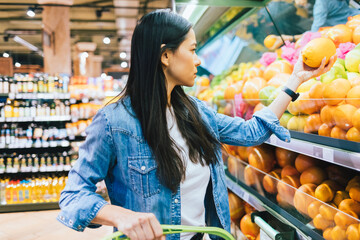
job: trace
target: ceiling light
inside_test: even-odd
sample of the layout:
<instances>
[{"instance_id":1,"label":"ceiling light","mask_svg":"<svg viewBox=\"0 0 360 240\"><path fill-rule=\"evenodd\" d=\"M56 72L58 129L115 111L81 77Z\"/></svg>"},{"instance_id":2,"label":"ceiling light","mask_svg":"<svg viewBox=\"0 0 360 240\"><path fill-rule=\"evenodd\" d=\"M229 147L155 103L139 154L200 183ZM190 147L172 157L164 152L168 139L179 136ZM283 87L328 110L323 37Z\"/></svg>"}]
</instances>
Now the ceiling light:
<instances>
[{"instance_id":1,"label":"ceiling light","mask_svg":"<svg viewBox=\"0 0 360 240\"><path fill-rule=\"evenodd\" d=\"M120 54L120 58L123 59L125 59L127 55L125 52L121 52Z\"/></svg>"},{"instance_id":2,"label":"ceiling light","mask_svg":"<svg viewBox=\"0 0 360 240\"><path fill-rule=\"evenodd\" d=\"M103 43L106 44L110 44L111 40L109 37L104 37L103 39Z\"/></svg>"},{"instance_id":3,"label":"ceiling light","mask_svg":"<svg viewBox=\"0 0 360 240\"><path fill-rule=\"evenodd\" d=\"M15 67L19 68L20 66L21 68L21 64L18 62L16 62L15 65Z\"/></svg>"},{"instance_id":4,"label":"ceiling light","mask_svg":"<svg viewBox=\"0 0 360 240\"><path fill-rule=\"evenodd\" d=\"M8 58L10 56L9 53L5 52L4 51L3 56L4 58Z\"/></svg>"},{"instance_id":5,"label":"ceiling light","mask_svg":"<svg viewBox=\"0 0 360 240\"><path fill-rule=\"evenodd\" d=\"M35 17L36 14L34 8L32 8L30 7L27 11L27 15L30 17Z\"/></svg>"},{"instance_id":6,"label":"ceiling light","mask_svg":"<svg viewBox=\"0 0 360 240\"><path fill-rule=\"evenodd\" d=\"M23 39L17 36L16 36L12 39L16 42L24 46L25 46L31 50L36 52L40 50L35 46Z\"/></svg>"},{"instance_id":7,"label":"ceiling light","mask_svg":"<svg viewBox=\"0 0 360 240\"><path fill-rule=\"evenodd\" d=\"M184 12L182 14L183 17L187 19L189 19L192 14L194 11L196 7L196 5L190 4L189 6L188 4L185 8Z\"/></svg>"},{"instance_id":8,"label":"ceiling light","mask_svg":"<svg viewBox=\"0 0 360 240\"><path fill-rule=\"evenodd\" d=\"M123 68L127 68L128 67L128 63L124 61L123 63L122 61L120 66Z\"/></svg>"}]
</instances>

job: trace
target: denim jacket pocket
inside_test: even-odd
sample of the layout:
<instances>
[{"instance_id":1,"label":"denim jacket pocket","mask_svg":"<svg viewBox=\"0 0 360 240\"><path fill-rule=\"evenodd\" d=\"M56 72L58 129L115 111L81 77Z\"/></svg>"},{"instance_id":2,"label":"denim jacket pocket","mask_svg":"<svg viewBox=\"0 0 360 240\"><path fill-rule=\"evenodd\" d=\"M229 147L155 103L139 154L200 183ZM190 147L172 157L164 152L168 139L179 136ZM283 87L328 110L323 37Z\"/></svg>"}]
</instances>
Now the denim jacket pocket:
<instances>
[{"instance_id":1,"label":"denim jacket pocket","mask_svg":"<svg viewBox=\"0 0 360 240\"><path fill-rule=\"evenodd\" d=\"M156 175L157 167L156 161L150 156L128 156L128 163L131 185L134 191L139 194L145 198L147 198L153 195L160 193L160 183Z\"/></svg>"}]
</instances>

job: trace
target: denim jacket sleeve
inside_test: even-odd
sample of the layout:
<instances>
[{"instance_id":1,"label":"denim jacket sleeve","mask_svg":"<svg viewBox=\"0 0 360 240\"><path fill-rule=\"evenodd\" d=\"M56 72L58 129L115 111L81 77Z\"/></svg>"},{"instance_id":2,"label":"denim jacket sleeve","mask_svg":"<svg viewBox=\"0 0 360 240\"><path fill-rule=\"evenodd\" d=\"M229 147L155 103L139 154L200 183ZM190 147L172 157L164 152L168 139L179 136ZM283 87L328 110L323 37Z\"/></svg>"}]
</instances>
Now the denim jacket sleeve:
<instances>
[{"instance_id":1,"label":"denim jacket sleeve","mask_svg":"<svg viewBox=\"0 0 360 240\"><path fill-rule=\"evenodd\" d=\"M86 228L104 205L109 204L101 196L96 193L96 183L104 179L109 169L115 160L114 146L109 123L103 110L99 110L89 127L85 130L87 135L86 140L79 149L79 157L76 163L69 173L68 180L65 188L62 192L59 204L61 211L57 217L58 221L75 230L82 231Z\"/></svg>"},{"instance_id":2,"label":"denim jacket sleeve","mask_svg":"<svg viewBox=\"0 0 360 240\"><path fill-rule=\"evenodd\" d=\"M251 119L247 121L239 117L231 117L221 114L215 112L207 108L204 103L200 103L200 106L206 111L210 111L215 114L215 118L217 130L219 134L219 138L220 142L227 144L233 145L244 146L253 146L258 145L262 143L268 139L271 135L273 133L280 139L284 141L289 142L291 137L289 131L281 126L278 119L274 113L267 107L255 113Z\"/></svg>"}]
</instances>

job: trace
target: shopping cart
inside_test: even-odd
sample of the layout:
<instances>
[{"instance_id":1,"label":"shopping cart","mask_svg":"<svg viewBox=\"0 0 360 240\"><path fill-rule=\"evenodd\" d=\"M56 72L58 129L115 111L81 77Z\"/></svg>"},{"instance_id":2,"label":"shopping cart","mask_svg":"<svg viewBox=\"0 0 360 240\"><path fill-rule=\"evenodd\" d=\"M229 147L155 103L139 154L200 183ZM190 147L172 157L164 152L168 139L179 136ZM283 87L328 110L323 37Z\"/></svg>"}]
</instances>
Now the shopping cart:
<instances>
[{"instance_id":1,"label":"shopping cart","mask_svg":"<svg viewBox=\"0 0 360 240\"><path fill-rule=\"evenodd\" d=\"M196 227L192 226L172 225L161 225L163 230L163 234L166 235L171 234L175 234L188 232L201 233L206 233L211 235L215 235L221 237L226 240L235 240L235 238L229 233L225 230L220 228L214 227ZM114 232L114 233L103 238L102 240L117 240L130 239L121 232L119 230L118 232Z\"/></svg>"}]
</instances>

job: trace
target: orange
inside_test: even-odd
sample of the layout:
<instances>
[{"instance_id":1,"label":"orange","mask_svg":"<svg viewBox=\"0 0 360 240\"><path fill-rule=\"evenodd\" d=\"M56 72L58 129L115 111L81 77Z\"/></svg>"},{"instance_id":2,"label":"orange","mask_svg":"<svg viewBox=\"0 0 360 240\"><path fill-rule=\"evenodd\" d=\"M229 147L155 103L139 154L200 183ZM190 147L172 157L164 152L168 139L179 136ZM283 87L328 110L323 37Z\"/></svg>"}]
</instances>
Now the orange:
<instances>
[{"instance_id":1,"label":"orange","mask_svg":"<svg viewBox=\"0 0 360 240\"><path fill-rule=\"evenodd\" d=\"M335 121L333 117L333 113L336 107L332 106L329 106L327 105L323 107L320 112L320 117L322 122L327 124L329 127L333 127L335 125Z\"/></svg>"},{"instance_id":2,"label":"orange","mask_svg":"<svg viewBox=\"0 0 360 240\"><path fill-rule=\"evenodd\" d=\"M314 166L307 169L300 175L300 182L301 184L312 183L318 185L322 183L327 177L326 171L322 169L322 168Z\"/></svg>"},{"instance_id":3,"label":"orange","mask_svg":"<svg viewBox=\"0 0 360 240\"><path fill-rule=\"evenodd\" d=\"M297 170L301 173L310 168L311 167L316 166L317 160L311 157L301 154L299 154L295 161L295 166Z\"/></svg>"},{"instance_id":4,"label":"orange","mask_svg":"<svg viewBox=\"0 0 360 240\"><path fill-rule=\"evenodd\" d=\"M347 240L346 233L346 231L339 226L336 226L332 229L331 234L332 239L341 240Z\"/></svg>"},{"instance_id":5,"label":"orange","mask_svg":"<svg viewBox=\"0 0 360 240\"><path fill-rule=\"evenodd\" d=\"M249 164L258 169L265 172L269 172L273 169L275 162L275 155L272 149L266 146L262 145L263 146L258 146L254 147L252 151L250 153L248 159Z\"/></svg>"},{"instance_id":6,"label":"orange","mask_svg":"<svg viewBox=\"0 0 360 240\"><path fill-rule=\"evenodd\" d=\"M335 80L330 83L325 85L323 92L323 98L327 105L336 105L342 102L345 98L348 92L351 88L351 83L346 79L345 79L340 78Z\"/></svg>"},{"instance_id":7,"label":"orange","mask_svg":"<svg viewBox=\"0 0 360 240\"><path fill-rule=\"evenodd\" d=\"M313 101L315 101L317 105L321 108L325 105L325 103L322 98L323 96L323 91L325 86L326 85L320 82L317 82L310 88L309 93L309 98Z\"/></svg>"},{"instance_id":8,"label":"orange","mask_svg":"<svg viewBox=\"0 0 360 240\"><path fill-rule=\"evenodd\" d=\"M353 224L349 226L346 231L346 235L348 240L356 240L360 239L360 231L359 224Z\"/></svg>"},{"instance_id":9,"label":"orange","mask_svg":"<svg viewBox=\"0 0 360 240\"><path fill-rule=\"evenodd\" d=\"M289 79L290 75L289 73L278 73L267 82L267 86L272 86L276 87L276 88L284 85L284 83L285 85L288 79Z\"/></svg>"},{"instance_id":10,"label":"orange","mask_svg":"<svg viewBox=\"0 0 360 240\"><path fill-rule=\"evenodd\" d=\"M358 109L354 114L352 120L353 126L359 130L360 132L360 109Z\"/></svg>"},{"instance_id":11,"label":"orange","mask_svg":"<svg viewBox=\"0 0 360 240\"><path fill-rule=\"evenodd\" d=\"M333 228L332 227L325 229L323 232L323 238L326 240L332 240L331 233L331 232Z\"/></svg>"},{"instance_id":12,"label":"orange","mask_svg":"<svg viewBox=\"0 0 360 240\"><path fill-rule=\"evenodd\" d=\"M307 210L308 214L311 218L315 218L316 215L319 214L319 209L321 205L322 205L324 204L319 201L315 201L311 202L308 206Z\"/></svg>"},{"instance_id":13,"label":"orange","mask_svg":"<svg viewBox=\"0 0 360 240\"><path fill-rule=\"evenodd\" d=\"M357 128L353 127L351 128L350 128L346 134L346 139L350 141L360 142L360 132Z\"/></svg>"},{"instance_id":14,"label":"orange","mask_svg":"<svg viewBox=\"0 0 360 240\"><path fill-rule=\"evenodd\" d=\"M330 137L331 131L332 129L325 123L324 123L319 127L318 131L318 135L323 136Z\"/></svg>"},{"instance_id":15,"label":"orange","mask_svg":"<svg viewBox=\"0 0 360 240\"><path fill-rule=\"evenodd\" d=\"M239 93L239 91L238 87L234 84L231 85L225 88L224 95L224 99L229 100L234 100L235 96L235 95Z\"/></svg>"},{"instance_id":16,"label":"orange","mask_svg":"<svg viewBox=\"0 0 360 240\"><path fill-rule=\"evenodd\" d=\"M319 67L323 58L326 57L326 65L331 57L336 54L336 47L334 43L330 39L324 38L316 38L307 43L303 49L302 50L303 62L310 67L314 67L315 68Z\"/></svg>"},{"instance_id":17,"label":"orange","mask_svg":"<svg viewBox=\"0 0 360 240\"><path fill-rule=\"evenodd\" d=\"M256 225L258 224L252 222L251 219L251 213L247 214L241 219L240 224L240 228L241 232L245 235L249 235L255 238L260 232L260 228Z\"/></svg>"},{"instance_id":18,"label":"orange","mask_svg":"<svg viewBox=\"0 0 360 240\"><path fill-rule=\"evenodd\" d=\"M329 206L325 204L324 204L322 205L321 205L319 209L319 213L326 219L329 220L333 220L335 215L337 212L337 208L335 204L329 204L332 206Z\"/></svg>"},{"instance_id":19,"label":"orange","mask_svg":"<svg viewBox=\"0 0 360 240\"><path fill-rule=\"evenodd\" d=\"M340 43L343 43L352 42L352 29L343 24L340 24L333 27L327 31L326 36L328 38L332 40L336 46L339 46Z\"/></svg>"},{"instance_id":20,"label":"orange","mask_svg":"<svg viewBox=\"0 0 360 240\"><path fill-rule=\"evenodd\" d=\"M339 127L338 126L334 126L336 127L332 128L330 135L333 138L341 139L346 140L346 131L345 131Z\"/></svg>"},{"instance_id":21,"label":"orange","mask_svg":"<svg viewBox=\"0 0 360 240\"><path fill-rule=\"evenodd\" d=\"M348 91L346 98L346 103L350 104L358 108L360 108L360 85L356 86L355 86Z\"/></svg>"},{"instance_id":22,"label":"orange","mask_svg":"<svg viewBox=\"0 0 360 240\"><path fill-rule=\"evenodd\" d=\"M238 196L233 193L229 192L228 194L229 200L230 216L233 221L235 220L239 220L245 213L243 202Z\"/></svg>"},{"instance_id":23,"label":"orange","mask_svg":"<svg viewBox=\"0 0 360 240\"><path fill-rule=\"evenodd\" d=\"M275 35L268 35L264 40L264 46L270 49L271 49L275 42L276 42L276 38Z\"/></svg>"},{"instance_id":24,"label":"orange","mask_svg":"<svg viewBox=\"0 0 360 240\"><path fill-rule=\"evenodd\" d=\"M248 70L247 75L248 79L250 79L256 77L263 77L264 71L260 68L256 67L252 67Z\"/></svg>"},{"instance_id":25,"label":"orange","mask_svg":"<svg viewBox=\"0 0 360 240\"><path fill-rule=\"evenodd\" d=\"M320 114L312 114L306 119L306 123L304 128L304 132L306 133L310 133L315 132L317 133L319 129L322 124L321 117L320 119Z\"/></svg>"},{"instance_id":26,"label":"orange","mask_svg":"<svg viewBox=\"0 0 360 240\"><path fill-rule=\"evenodd\" d=\"M266 86L266 82L263 78L257 77L247 80L243 87L242 94L243 92L243 96L246 102L251 105L254 106L260 102L259 99L259 91Z\"/></svg>"},{"instance_id":27,"label":"orange","mask_svg":"<svg viewBox=\"0 0 360 240\"><path fill-rule=\"evenodd\" d=\"M358 217L358 216L354 211L350 210L343 210L338 212L337 212L334 217L334 220L337 226L341 227L341 228L345 229L352 224L355 224L359 222L356 220ZM349 215L351 216L348 216Z\"/></svg>"},{"instance_id":28,"label":"orange","mask_svg":"<svg viewBox=\"0 0 360 240\"><path fill-rule=\"evenodd\" d=\"M293 67L288 61L284 60L277 60L272 63L266 68L264 72L264 76L265 80L269 80L277 74L280 73L286 73L291 74L293 70Z\"/></svg>"},{"instance_id":29,"label":"orange","mask_svg":"<svg viewBox=\"0 0 360 240\"><path fill-rule=\"evenodd\" d=\"M333 115L335 122L336 126L339 127L344 130L347 130L353 127L352 118L357 108L350 104L343 104L345 105L340 105L336 107L333 113L335 115Z\"/></svg>"},{"instance_id":30,"label":"orange","mask_svg":"<svg viewBox=\"0 0 360 240\"><path fill-rule=\"evenodd\" d=\"M284 167L288 165L294 165L295 161L296 158L298 154L296 152L290 151L286 149L278 147L275 149L275 153L278 165L281 167Z\"/></svg>"},{"instance_id":31,"label":"orange","mask_svg":"<svg viewBox=\"0 0 360 240\"><path fill-rule=\"evenodd\" d=\"M353 31L353 41L355 44L359 44L360 42L360 23L359 23L358 27L356 27ZM360 20L358 20L359 22L360 22Z\"/></svg>"},{"instance_id":32,"label":"orange","mask_svg":"<svg viewBox=\"0 0 360 240\"><path fill-rule=\"evenodd\" d=\"M197 85L204 86L209 86L210 84L210 82L209 78L205 77L199 77L199 79L197 81Z\"/></svg>"},{"instance_id":33,"label":"orange","mask_svg":"<svg viewBox=\"0 0 360 240\"><path fill-rule=\"evenodd\" d=\"M313 220L313 223L315 227L315 228L319 229L324 230L330 227L333 227L334 225L334 221L330 221L325 219L321 214L317 214Z\"/></svg>"},{"instance_id":34,"label":"orange","mask_svg":"<svg viewBox=\"0 0 360 240\"><path fill-rule=\"evenodd\" d=\"M321 108L317 103L317 102L310 99L309 96L309 92L304 92L306 93L302 93L299 98L300 112L304 114L308 114L308 115L319 112Z\"/></svg>"},{"instance_id":35,"label":"orange","mask_svg":"<svg viewBox=\"0 0 360 240\"><path fill-rule=\"evenodd\" d=\"M294 197L294 207L300 212L305 213L303 214L308 214L308 207L313 201L317 201L312 197L314 197L314 193L317 186L314 184L308 183L310 184L305 184L299 187L298 190L296 190Z\"/></svg>"}]
</instances>

